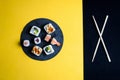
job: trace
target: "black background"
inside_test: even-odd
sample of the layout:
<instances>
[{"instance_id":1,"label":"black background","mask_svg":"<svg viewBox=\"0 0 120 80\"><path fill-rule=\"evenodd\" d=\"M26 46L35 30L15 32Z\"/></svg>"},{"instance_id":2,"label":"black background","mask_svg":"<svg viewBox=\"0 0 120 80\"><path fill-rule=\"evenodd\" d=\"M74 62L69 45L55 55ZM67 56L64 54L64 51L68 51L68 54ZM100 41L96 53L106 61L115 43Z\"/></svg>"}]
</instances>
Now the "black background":
<instances>
[{"instance_id":1,"label":"black background","mask_svg":"<svg viewBox=\"0 0 120 80\"><path fill-rule=\"evenodd\" d=\"M120 80L120 4L119 0L83 0L83 16L84 34L84 80ZM94 51L96 47L97 42L99 38L99 36L93 20L92 17L92 15L94 15L100 29L101 32L106 15L109 15L109 17L104 31L102 36L105 43L112 62L110 64L107 59L105 51L101 42L100 43L99 47L98 48L98 52L97 50L96 56L93 63L92 64L92 59Z\"/></svg>"}]
</instances>

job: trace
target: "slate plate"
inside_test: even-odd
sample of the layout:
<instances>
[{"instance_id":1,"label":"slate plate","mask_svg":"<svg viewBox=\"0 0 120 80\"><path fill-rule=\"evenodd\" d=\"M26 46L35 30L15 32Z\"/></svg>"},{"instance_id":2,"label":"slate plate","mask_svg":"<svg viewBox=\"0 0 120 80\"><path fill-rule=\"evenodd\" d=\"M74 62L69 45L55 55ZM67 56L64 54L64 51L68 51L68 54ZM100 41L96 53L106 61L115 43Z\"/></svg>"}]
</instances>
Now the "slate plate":
<instances>
[{"instance_id":1,"label":"slate plate","mask_svg":"<svg viewBox=\"0 0 120 80\"><path fill-rule=\"evenodd\" d=\"M54 57L58 54L62 47L64 38L63 39L63 34L60 28L54 21L47 19L44 18L41 18L33 20L26 25L23 30L21 34L20 42L23 50L25 53L27 55L33 59L38 60L46 60L50 59ZM53 37L62 44L60 45L62 46L57 47L59 46L53 45L52 46L54 50L54 53L49 55L46 55L44 51L41 52L43 53L39 56L37 56L32 53L31 52L31 51L33 47L33 46L37 45L34 43L34 38L37 36L32 35L29 33L32 26L38 26L41 30L40 34L39 35L40 39L41 37L41 43L36 46L40 46L42 49L46 46L50 44L51 40L48 42L47 43L44 39L47 33L46 32L44 29L44 26L49 23L53 23L52 24L55 28L56 29L55 32L54 31L51 35L53 39ZM26 40L26 39L30 41L30 46L28 47L24 47L23 45L23 41Z\"/></svg>"}]
</instances>

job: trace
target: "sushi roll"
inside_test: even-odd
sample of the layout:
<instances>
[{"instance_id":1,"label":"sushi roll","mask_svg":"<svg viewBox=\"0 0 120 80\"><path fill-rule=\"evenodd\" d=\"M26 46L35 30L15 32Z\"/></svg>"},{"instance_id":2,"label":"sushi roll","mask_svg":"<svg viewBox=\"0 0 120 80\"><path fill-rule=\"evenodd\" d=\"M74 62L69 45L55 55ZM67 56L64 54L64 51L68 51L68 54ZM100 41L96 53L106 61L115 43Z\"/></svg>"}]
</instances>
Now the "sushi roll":
<instances>
[{"instance_id":1,"label":"sushi roll","mask_svg":"<svg viewBox=\"0 0 120 80\"><path fill-rule=\"evenodd\" d=\"M49 55L55 52L54 51L54 50L52 46L51 45L47 45L49 46L46 46L43 48L45 53L47 54L45 55Z\"/></svg>"},{"instance_id":2,"label":"sushi roll","mask_svg":"<svg viewBox=\"0 0 120 80\"><path fill-rule=\"evenodd\" d=\"M50 23L48 25L47 23L44 27L45 31L49 34L53 33L55 30L54 26Z\"/></svg>"},{"instance_id":3,"label":"sushi roll","mask_svg":"<svg viewBox=\"0 0 120 80\"><path fill-rule=\"evenodd\" d=\"M36 56L40 56L40 55L42 52L42 48L38 46L34 46L32 50L32 53L36 55Z\"/></svg>"},{"instance_id":4,"label":"sushi roll","mask_svg":"<svg viewBox=\"0 0 120 80\"><path fill-rule=\"evenodd\" d=\"M51 42L52 45L55 45L60 46L61 45L60 42L58 42L54 37Z\"/></svg>"},{"instance_id":5,"label":"sushi roll","mask_svg":"<svg viewBox=\"0 0 120 80\"><path fill-rule=\"evenodd\" d=\"M34 37L34 43L36 44L40 44L41 42L41 41L40 37L36 37L35 39Z\"/></svg>"},{"instance_id":6,"label":"sushi roll","mask_svg":"<svg viewBox=\"0 0 120 80\"><path fill-rule=\"evenodd\" d=\"M33 36L38 36L40 33L41 29L40 28L36 26L32 26L31 31L30 29L30 34L35 35Z\"/></svg>"},{"instance_id":7,"label":"sushi roll","mask_svg":"<svg viewBox=\"0 0 120 80\"><path fill-rule=\"evenodd\" d=\"M24 40L23 42L23 46L28 47L30 46L30 41L28 40Z\"/></svg>"},{"instance_id":8,"label":"sushi roll","mask_svg":"<svg viewBox=\"0 0 120 80\"><path fill-rule=\"evenodd\" d=\"M50 38L51 40L51 35L47 34L44 40L47 42L49 42Z\"/></svg>"}]
</instances>

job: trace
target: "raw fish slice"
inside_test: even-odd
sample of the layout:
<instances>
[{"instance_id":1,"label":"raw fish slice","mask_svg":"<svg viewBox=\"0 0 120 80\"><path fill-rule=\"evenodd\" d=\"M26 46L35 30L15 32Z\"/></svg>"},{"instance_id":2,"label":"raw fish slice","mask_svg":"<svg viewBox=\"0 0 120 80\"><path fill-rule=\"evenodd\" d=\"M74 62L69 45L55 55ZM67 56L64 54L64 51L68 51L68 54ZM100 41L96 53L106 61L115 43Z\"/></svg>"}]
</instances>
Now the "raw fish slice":
<instances>
[{"instance_id":1,"label":"raw fish slice","mask_svg":"<svg viewBox=\"0 0 120 80\"><path fill-rule=\"evenodd\" d=\"M44 40L47 42L49 42L50 38L51 40L51 35L47 34Z\"/></svg>"},{"instance_id":2,"label":"raw fish slice","mask_svg":"<svg viewBox=\"0 0 120 80\"><path fill-rule=\"evenodd\" d=\"M52 45L55 45L60 46L61 45L60 42L58 42L54 37L51 42Z\"/></svg>"}]
</instances>

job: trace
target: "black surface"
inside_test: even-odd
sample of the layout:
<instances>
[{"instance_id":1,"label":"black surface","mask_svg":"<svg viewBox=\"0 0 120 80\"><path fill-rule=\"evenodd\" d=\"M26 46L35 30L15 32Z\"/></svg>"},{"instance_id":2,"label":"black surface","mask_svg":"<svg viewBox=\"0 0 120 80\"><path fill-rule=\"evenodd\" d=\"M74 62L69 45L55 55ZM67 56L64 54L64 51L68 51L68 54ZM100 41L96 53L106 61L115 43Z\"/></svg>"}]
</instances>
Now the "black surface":
<instances>
[{"instance_id":1,"label":"black surface","mask_svg":"<svg viewBox=\"0 0 120 80\"><path fill-rule=\"evenodd\" d=\"M63 36L62 32L60 28L56 23L51 20L43 18L39 18L41 19L37 19L33 20L26 25L23 30L21 34L20 42L23 50L28 56L34 59L39 60L47 60L52 58L58 54L62 47L63 43ZM30 32L29 34L31 27L32 29L33 24L35 26L39 26L37 27L41 28L41 32L40 32L39 36L41 39L41 43L39 44L38 45L39 46L42 48L50 44L50 42L46 42L44 39L47 33L46 32L44 29L44 26L47 24L49 23L53 23L52 24L55 28L56 29L55 32L54 31L51 35L53 39L53 37L62 44L60 45L62 46L57 47L59 46L53 45L52 46L54 50L54 53L49 55L46 55L44 51L45 50L43 50L41 55L39 56L37 56L32 53L31 52L34 45L35 47L36 43L35 45L34 40L35 36L30 34ZM24 47L23 45L23 41L26 40L30 40L30 46L28 47Z\"/></svg>"},{"instance_id":2,"label":"black surface","mask_svg":"<svg viewBox=\"0 0 120 80\"><path fill-rule=\"evenodd\" d=\"M83 0L83 15L84 39L84 80L120 80L120 36L119 38L120 32L120 1L118 0ZM104 50L103 46L101 42L96 55L95 60L92 64L92 61L91 63L93 55L99 36L95 27L92 17L92 15L94 15L98 24L100 31L101 31L103 23L104 23L104 18L105 20L106 15L110 15L109 16L103 35L103 38L107 48L112 61L111 63L108 62L105 51Z\"/></svg>"}]
</instances>

